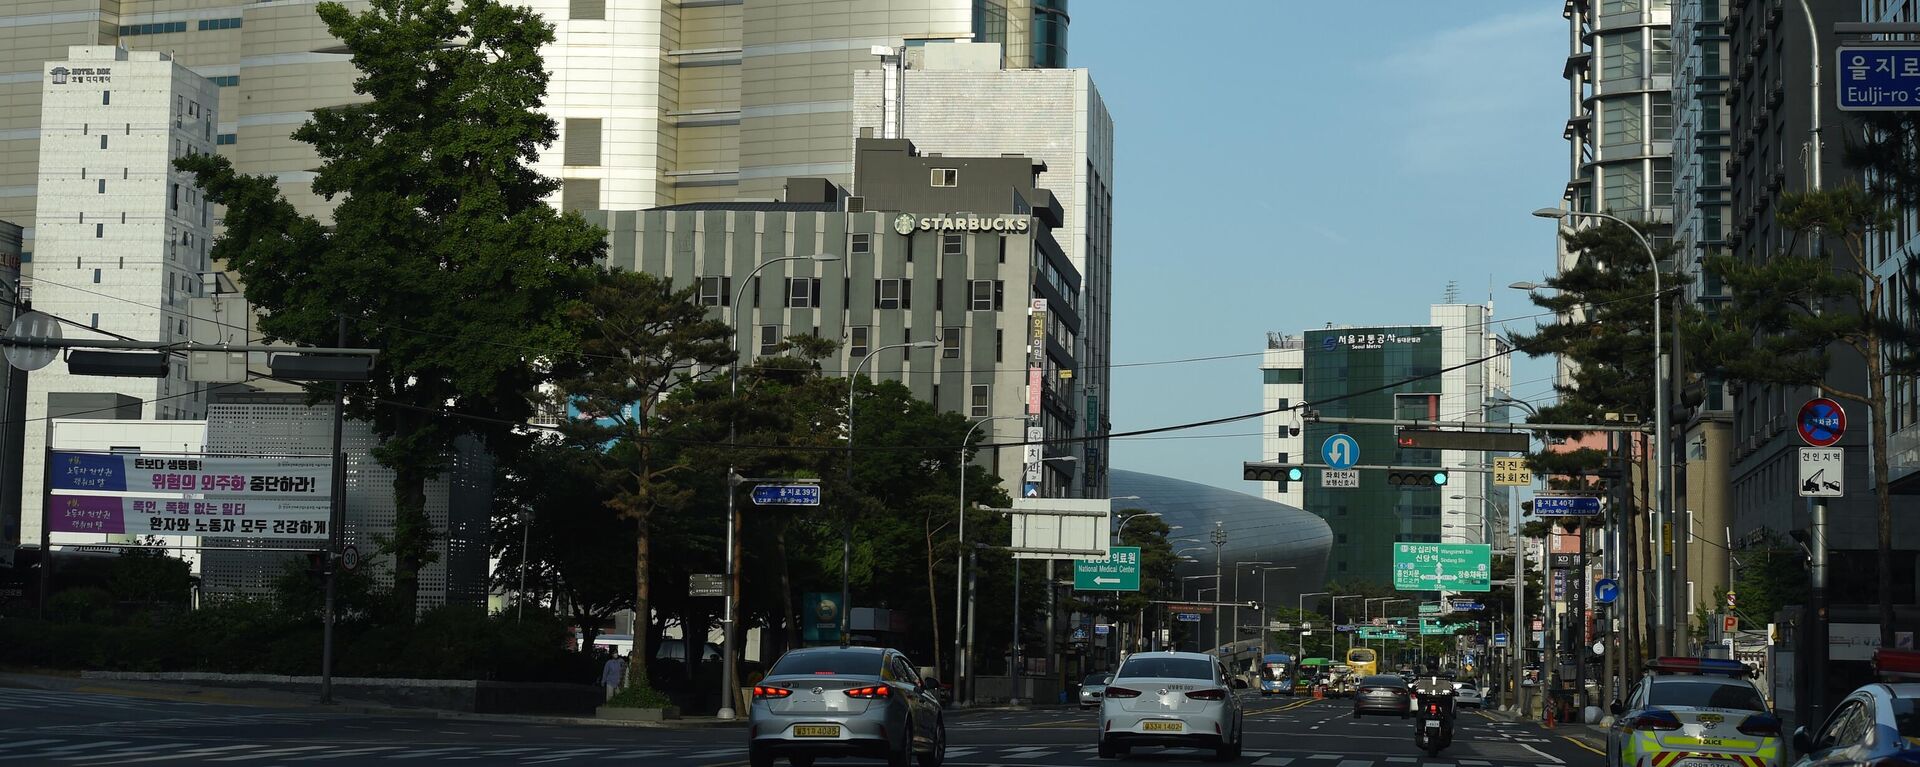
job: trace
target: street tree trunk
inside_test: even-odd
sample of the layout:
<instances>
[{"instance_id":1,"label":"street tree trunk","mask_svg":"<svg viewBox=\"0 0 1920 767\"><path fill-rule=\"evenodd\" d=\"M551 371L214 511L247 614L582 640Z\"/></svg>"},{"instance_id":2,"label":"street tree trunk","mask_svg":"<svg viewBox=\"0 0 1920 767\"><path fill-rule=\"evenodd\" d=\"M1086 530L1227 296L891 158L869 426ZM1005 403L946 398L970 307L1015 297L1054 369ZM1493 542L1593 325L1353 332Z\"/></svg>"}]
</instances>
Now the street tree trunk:
<instances>
[{"instance_id":1,"label":"street tree trunk","mask_svg":"<svg viewBox=\"0 0 1920 767\"><path fill-rule=\"evenodd\" d=\"M628 685L645 685L649 679L646 666L653 649L649 641L651 624L649 567L650 563L650 539L647 520L644 516L636 520L637 531L635 543L636 563L635 570L634 635L635 641L632 655L627 665Z\"/></svg>"},{"instance_id":2,"label":"street tree trunk","mask_svg":"<svg viewBox=\"0 0 1920 767\"><path fill-rule=\"evenodd\" d=\"M1877 589L1881 647L1895 647L1892 574L1892 532L1887 429L1888 399L1883 368L1884 341L1878 332L1868 336L1865 358L1869 382L1870 411L1869 430L1873 454L1873 467L1877 510ZM1871 279L1870 300L1874 317L1885 316L1882 312L1884 288L1882 278L1876 276Z\"/></svg>"},{"instance_id":3,"label":"street tree trunk","mask_svg":"<svg viewBox=\"0 0 1920 767\"><path fill-rule=\"evenodd\" d=\"M801 647L804 639L797 612L794 597L790 559L788 553L787 536L791 526L790 520L782 520L776 533L775 546L778 563L780 586L781 622L786 638L786 644L789 649Z\"/></svg>"}]
</instances>

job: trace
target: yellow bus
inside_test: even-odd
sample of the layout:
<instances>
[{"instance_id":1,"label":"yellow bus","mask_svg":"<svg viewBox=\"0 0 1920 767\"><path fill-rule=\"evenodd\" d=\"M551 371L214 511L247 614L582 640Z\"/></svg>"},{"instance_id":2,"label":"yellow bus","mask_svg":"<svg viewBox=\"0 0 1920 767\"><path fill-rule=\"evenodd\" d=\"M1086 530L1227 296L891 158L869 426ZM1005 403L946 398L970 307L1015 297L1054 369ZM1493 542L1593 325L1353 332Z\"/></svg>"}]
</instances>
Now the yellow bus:
<instances>
[{"instance_id":1,"label":"yellow bus","mask_svg":"<svg viewBox=\"0 0 1920 767\"><path fill-rule=\"evenodd\" d=\"M1356 676L1361 677L1378 674L1378 661L1376 651L1366 647L1357 647L1349 650L1345 657L1346 663Z\"/></svg>"}]
</instances>

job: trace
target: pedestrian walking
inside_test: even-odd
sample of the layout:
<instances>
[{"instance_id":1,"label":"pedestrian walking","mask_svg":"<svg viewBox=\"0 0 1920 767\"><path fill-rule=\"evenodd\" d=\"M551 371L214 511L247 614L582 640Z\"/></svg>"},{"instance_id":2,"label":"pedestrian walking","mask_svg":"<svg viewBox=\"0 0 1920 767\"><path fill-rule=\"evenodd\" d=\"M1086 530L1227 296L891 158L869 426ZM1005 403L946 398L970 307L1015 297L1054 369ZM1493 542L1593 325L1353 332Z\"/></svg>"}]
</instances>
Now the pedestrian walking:
<instances>
[{"instance_id":1,"label":"pedestrian walking","mask_svg":"<svg viewBox=\"0 0 1920 767\"><path fill-rule=\"evenodd\" d=\"M623 684L626 665L622 657L616 652L610 654L603 668L601 681L606 690L606 697L609 701Z\"/></svg>"}]
</instances>

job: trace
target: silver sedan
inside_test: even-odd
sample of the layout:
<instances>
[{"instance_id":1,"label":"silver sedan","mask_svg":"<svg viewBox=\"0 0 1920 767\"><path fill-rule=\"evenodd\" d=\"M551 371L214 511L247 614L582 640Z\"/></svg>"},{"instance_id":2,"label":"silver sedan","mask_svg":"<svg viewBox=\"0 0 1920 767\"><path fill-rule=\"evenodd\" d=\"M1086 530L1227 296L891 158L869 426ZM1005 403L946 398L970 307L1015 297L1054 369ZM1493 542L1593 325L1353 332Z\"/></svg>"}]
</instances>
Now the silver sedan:
<instances>
[{"instance_id":1,"label":"silver sedan","mask_svg":"<svg viewBox=\"0 0 1920 767\"><path fill-rule=\"evenodd\" d=\"M1140 746L1167 746L1212 749L1217 759L1238 759L1244 744L1243 712L1224 667L1211 655L1179 652L1150 652L1131 655L1104 689L1099 722L1099 755L1103 758L1117 758Z\"/></svg>"},{"instance_id":2,"label":"silver sedan","mask_svg":"<svg viewBox=\"0 0 1920 767\"><path fill-rule=\"evenodd\" d=\"M749 717L749 761L752 767L770 767L776 758L784 756L796 767L810 767L816 757L865 757L885 759L890 767L906 767L917 758L920 767L937 767L943 762L948 742L937 691L924 681L902 653L891 649L856 647L799 648L783 655L753 690L754 698Z\"/></svg>"}]
</instances>

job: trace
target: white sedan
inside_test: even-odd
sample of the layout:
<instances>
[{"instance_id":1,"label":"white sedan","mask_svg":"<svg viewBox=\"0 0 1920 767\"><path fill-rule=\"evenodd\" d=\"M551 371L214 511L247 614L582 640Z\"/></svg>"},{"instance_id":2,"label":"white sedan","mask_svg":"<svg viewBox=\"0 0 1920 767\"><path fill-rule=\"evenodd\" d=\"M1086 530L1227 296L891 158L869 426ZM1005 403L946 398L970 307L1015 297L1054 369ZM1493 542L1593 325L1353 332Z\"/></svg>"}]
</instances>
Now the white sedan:
<instances>
[{"instance_id":1,"label":"white sedan","mask_svg":"<svg viewBox=\"0 0 1920 767\"><path fill-rule=\"evenodd\" d=\"M1477 708L1483 706L1484 700L1482 692L1475 683L1468 681L1454 681L1456 706L1465 707L1469 706Z\"/></svg>"},{"instance_id":2,"label":"white sedan","mask_svg":"<svg viewBox=\"0 0 1920 767\"><path fill-rule=\"evenodd\" d=\"M1126 755L1136 746L1167 746L1211 749L1219 760L1239 757L1244 743L1243 712L1225 668L1212 655L1180 652L1148 652L1131 655L1104 689L1099 722L1099 756L1111 759Z\"/></svg>"}]
</instances>

